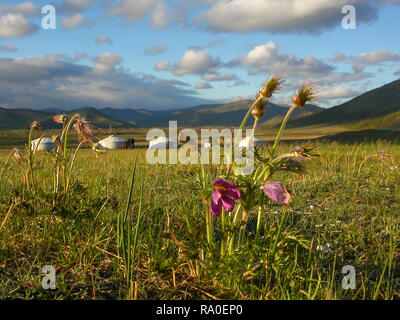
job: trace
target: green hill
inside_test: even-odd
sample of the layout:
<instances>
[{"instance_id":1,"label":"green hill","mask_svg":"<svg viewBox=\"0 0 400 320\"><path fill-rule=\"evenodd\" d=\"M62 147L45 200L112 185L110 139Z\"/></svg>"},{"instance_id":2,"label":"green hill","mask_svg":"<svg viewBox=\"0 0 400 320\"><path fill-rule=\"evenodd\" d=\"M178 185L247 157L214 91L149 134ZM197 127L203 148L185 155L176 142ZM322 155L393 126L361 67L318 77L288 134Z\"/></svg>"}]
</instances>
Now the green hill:
<instances>
[{"instance_id":1,"label":"green hill","mask_svg":"<svg viewBox=\"0 0 400 320\"><path fill-rule=\"evenodd\" d=\"M59 128L59 125L54 122L52 118L57 112L43 111L27 109L10 109L0 108L0 130L7 130L28 129L31 123L36 120L40 123L43 129L50 129ZM105 115L95 108L83 108L66 113L70 116L75 113L79 113L87 118L95 127L102 128L109 128L110 126L113 128L126 128L136 126L135 122L130 122L115 120Z\"/></svg>"},{"instance_id":2,"label":"green hill","mask_svg":"<svg viewBox=\"0 0 400 320\"><path fill-rule=\"evenodd\" d=\"M287 127L291 128L311 126L335 125L340 124L348 126L349 129L390 128L396 127L400 129L397 125L400 122L398 117L400 109L400 80L398 80L365 93L341 105L312 114L308 116L299 118L289 122Z\"/></svg>"},{"instance_id":3,"label":"green hill","mask_svg":"<svg viewBox=\"0 0 400 320\"><path fill-rule=\"evenodd\" d=\"M134 120L142 126L152 127L157 126L163 127L168 126L168 122L172 120L177 120L179 126L191 127L214 126L239 126L253 101L249 100L243 100L226 104L206 105L183 109L157 112L155 111L126 109L119 110L115 109L101 109L102 112L116 119L125 119ZM262 123L287 112L287 107L270 103L263 117L260 122ZM322 110L318 107L314 106L307 106L303 109L296 110L296 115L309 114ZM253 119L248 120L251 126Z\"/></svg>"}]
</instances>

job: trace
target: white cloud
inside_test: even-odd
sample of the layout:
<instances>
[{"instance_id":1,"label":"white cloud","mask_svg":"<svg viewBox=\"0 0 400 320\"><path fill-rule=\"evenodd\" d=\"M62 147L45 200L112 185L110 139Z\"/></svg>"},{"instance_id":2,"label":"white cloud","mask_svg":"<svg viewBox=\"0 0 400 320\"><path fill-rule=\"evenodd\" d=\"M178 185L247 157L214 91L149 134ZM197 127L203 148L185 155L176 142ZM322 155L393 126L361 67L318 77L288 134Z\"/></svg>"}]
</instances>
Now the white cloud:
<instances>
[{"instance_id":1,"label":"white cloud","mask_svg":"<svg viewBox=\"0 0 400 320\"><path fill-rule=\"evenodd\" d=\"M129 73L122 70L118 72L100 73L93 72L93 68L68 62L62 55L47 55L43 56L14 59L0 58L0 100L5 107L46 108L53 107L71 109L88 105L100 108L105 107L124 108L128 107L141 108L147 108L155 110L176 108L211 103L212 101L195 97L197 93L194 89L187 89L187 84L174 80L162 80L150 75L144 74ZM116 59L101 57L97 61L113 63Z\"/></svg>"},{"instance_id":2,"label":"white cloud","mask_svg":"<svg viewBox=\"0 0 400 320\"><path fill-rule=\"evenodd\" d=\"M62 13L71 14L78 13L82 12L88 8L95 0L64 0L61 4L58 10Z\"/></svg>"},{"instance_id":3,"label":"white cloud","mask_svg":"<svg viewBox=\"0 0 400 320\"><path fill-rule=\"evenodd\" d=\"M110 38L103 34L99 35L95 40L96 43L106 43L113 44L112 40Z\"/></svg>"},{"instance_id":4,"label":"white cloud","mask_svg":"<svg viewBox=\"0 0 400 320\"><path fill-rule=\"evenodd\" d=\"M196 89L209 89L213 88L211 84L207 82L203 83L204 82L197 82L195 86Z\"/></svg>"},{"instance_id":5,"label":"white cloud","mask_svg":"<svg viewBox=\"0 0 400 320\"><path fill-rule=\"evenodd\" d=\"M352 64L353 70L357 73L361 72L368 66L378 65L384 62L400 62L400 52L391 52L385 49L374 51L367 53L363 53L359 55L355 56L347 56L343 54L337 53L335 59L336 62L348 62Z\"/></svg>"},{"instance_id":6,"label":"white cloud","mask_svg":"<svg viewBox=\"0 0 400 320\"><path fill-rule=\"evenodd\" d=\"M85 53L81 52L77 53L76 53L74 57L75 58L70 59L72 60L70 61L77 62L88 57L89 56Z\"/></svg>"},{"instance_id":7,"label":"white cloud","mask_svg":"<svg viewBox=\"0 0 400 320\"><path fill-rule=\"evenodd\" d=\"M93 72L98 73L108 73L114 70L115 70L115 66L120 64L122 59L119 53L114 53L106 52L106 53L96 56L93 60L95 63L93 70Z\"/></svg>"},{"instance_id":8,"label":"white cloud","mask_svg":"<svg viewBox=\"0 0 400 320\"><path fill-rule=\"evenodd\" d=\"M62 19L61 24L64 29L75 30L73 29L78 29L85 26L92 24L92 21L86 20L83 16L82 14L78 13L64 18Z\"/></svg>"},{"instance_id":9,"label":"white cloud","mask_svg":"<svg viewBox=\"0 0 400 320\"><path fill-rule=\"evenodd\" d=\"M25 17L33 17L39 15L39 9L31 2L26 2L16 5L0 5L0 15L4 15L12 13L13 14L17 14L21 15Z\"/></svg>"},{"instance_id":10,"label":"white cloud","mask_svg":"<svg viewBox=\"0 0 400 320\"><path fill-rule=\"evenodd\" d=\"M362 93L362 91L357 90L353 90L348 87L339 86L335 86L323 85L325 86L320 86L316 89L318 89L318 93L317 98L320 100L343 99L346 98L352 98Z\"/></svg>"},{"instance_id":11,"label":"white cloud","mask_svg":"<svg viewBox=\"0 0 400 320\"><path fill-rule=\"evenodd\" d=\"M0 45L0 51L4 51L13 52L17 51L17 49L15 45L11 44L8 44L4 46Z\"/></svg>"},{"instance_id":12,"label":"white cloud","mask_svg":"<svg viewBox=\"0 0 400 320\"><path fill-rule=\"evenodd\" d=\"M29 21L23 16L20 14L10 13L5 15L0 16L0 38L6 38L4 39L13 38L18 38L23 37L30 34L34 32L39 28Z\"/></svg>"},{"instance_id":13,"label":"white cloud","mask_svg":"<svg viewBox=\"0 0 400 320\"><path fill-rule=\"evenodd\" d=\"M117 4L112 7L109 11L111 14L120 16L128 20L138 20L143 18L151 12L157 5L162 4L165 0L120 0Z\"/></svg>"},{"instance_id":14,"label":"white cloud","mask_svg":"<svg viewBox=\"0 0 400 320\"><path fill-rule=\"evenodd\" d=\"M373 77L373 73L362 72L358 73L340 72L333 72L327 75L321 76L315 79L318 83L322 85L329 84L336 84L343 83L356 82L365 79Z\"/></svg>"},{"instance_id":15,"label":"white cloud","mask_svg":"<svg viewBox=\"0 0 400 320\"><path fill-rule=\"evenodd\" d=\"M232 73L227 73L229 74L222 75L218 73L207 73L202 77L204 81L212 82L219 81L226 81L237 80L237 79L236 75Z\"/></svg>"},{"instance_id":16,"label":"white cloud","mask_svg":"<svg viewBox=\"0 0 400 320\"><path fill-rule=\"evenodd\" d=\"M303 32L314 33L318 33L325 29L336 27L341 25L342 16L341 9L344 5L355 5L357 8L357 22L369 22L377 19L377 8L373 5L375 1L357 0L286 0L222 0L214 3L208 11L201 14L195 19L195 22L204 22L208 29L219 32L235 32L240 33L256 31L267 31L275 33L298 33Z\"/></svg>"},{"instance_id":17,"label":"white cloud","mask_svg":"<svg viewBox=\"0 0 400 320\"><path fill-rule=\"evenodd\" d=\"M157 55L161 53L165 52L166 48L166 45L164 44L160 44L162 45L157 45L145 50L145 52L144 50L145 55Z\"/></svg>"},{"instance_id":18,"label":"white cloud","mask_svg":"<svg viewBox=\"0 0 400 320\"><path fill-rule=\"evenodd\" d=\"M170 70L170 64L168 60L163 60L158 62L157 62L154 68L154 70L159 71L165 71Z\"/></svg>"},{"instance_id":19,"label":"white cloud","mask_svg":"<svg viewBox=\"0 0 400 320\"><path fill-rule=\"evenodd\" d=\"M160 30L164 29L170 22L181 22L186 21L186 12L183 8L184 3L180 3L179 5L173 5L169 6L167 0L119 0L114 6L109 9L110 14L119 16L127 20L140 20L144 18L149 17L152 28Z\"/></svg>"},{"instance_id":20,"label":"white cloud","mask_svg":"<svg viewBox=\"0 0 400 320\"><path fill-rule=\"evenodd\" d=\"M150 17L152 27L160 30L165 28L166 26L170 21L171 17L171 13L169 9L162 3L161 3L156 6L156 7Z\"/></svg>"},{"instance_id":21,"label":"white cloud","mask_svg":"<svg viewBox=\"0 0 400 320\"><path fill-rule=\"evenodd\" d=\"M213 58L208 52L204 50L200 51L188 50L184 54L181 60L174 65L173 72L176 76L181 76L189 74L203 74L213 72L218 65L219 61Z\"/></svg>"},{"instance_id":22,"label":"white cloud","mask_svg":"<svg viewBox=\"0 0 400 320\"><path fill-rule=\"evenodd\" d=\"M229 66L247 66L251 73L257 74L258 73L274 73L278 72L285 77L314 77L329 74L333 69L333 67L327 64L311 55L304 58L300 58L289 54L279 53L278 50L278 46L273 42L269 42L264 44L255 46L247 55L238 57L226 65Z\"/></svg>"}]
</instances>

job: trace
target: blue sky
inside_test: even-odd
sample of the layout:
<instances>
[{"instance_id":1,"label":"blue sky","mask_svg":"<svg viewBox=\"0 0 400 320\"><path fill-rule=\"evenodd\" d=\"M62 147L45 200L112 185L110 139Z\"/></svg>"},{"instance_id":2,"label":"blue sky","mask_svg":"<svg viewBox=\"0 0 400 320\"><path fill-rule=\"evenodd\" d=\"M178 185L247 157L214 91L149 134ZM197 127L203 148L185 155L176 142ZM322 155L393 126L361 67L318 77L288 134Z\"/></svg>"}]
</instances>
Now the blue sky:
<instances>
[{"instance_id":1,"label":"blue sky","mask_svg":"<svg viewBox=\"0 0 400 320\"><path fill-rule=\"evenodd\" d=\"M60 108L71 109L89 105L94 107L143 108L156 110L187 107L198 104L231 101L254 97L261 84L275 72L285 77L285 87L273 100L278 103L287 103L294 90L304 82L313 79L319 86L319 101L322 107L329 107L346 101L366 91L400 78L400 44L397 37L400 27L400 1L394 0L306 0L174 0L77 0L39 1L1 1L0 9L0 106L23 108ZM56 10L56 30L41 29L41 7L52 4ZM356 30L342 29L342 6L351 4L356 10Z\"/></svg>"}]
</instances>

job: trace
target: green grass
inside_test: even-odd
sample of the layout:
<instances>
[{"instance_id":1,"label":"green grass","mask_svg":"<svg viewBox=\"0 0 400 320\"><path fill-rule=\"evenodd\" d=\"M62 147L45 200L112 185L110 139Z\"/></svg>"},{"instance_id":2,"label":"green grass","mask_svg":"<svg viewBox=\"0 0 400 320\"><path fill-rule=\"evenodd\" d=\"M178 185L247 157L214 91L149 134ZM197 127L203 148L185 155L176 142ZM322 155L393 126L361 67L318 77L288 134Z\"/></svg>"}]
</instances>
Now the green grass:
<instances>
[{"instance_id":1,"label":"green grass","mask_svg":"<svg viewBox=\"0 0 400 320\"><path fill-rule=\"evenodd\" d=\"M83 150L77 155L69 197L63 202L55 202L52 193L52 158L45 154L39 155L35 170L38 183L35 191L27 192L22 185L23 170L12 158L0 186L0 225L12 205L13 207L0 232L0 298L47 299L202 299L398 299L400 295L399 249L400 235L400 170L399 166L400 149L398 144L379 141L375 143L346 144L332 143L317 143L317 151L321 156L309 163L308 174L301 176L285 172L277 175L274 180L283 182L291 192L293 200L288 209L277 246L273 264L268 265L267 258L284 210L281 206L270 203L262 209L260 238L257 243L252 242L257 221L257 212L251 210L246 234L249 240L236 250L233 255L213 259L203 266L196 258L197 254L206 244L204 208L199 191L192 178L199 168L193 165L147 165L145 158L145 149L111 151L98 158L89 150ZM45 265L53 265L56 269L56 291L42 289L40 270ZM341 268L346 265L353 265L357 271L356 290L343 290ZM224 170L218 166L205 166L209 177ZM0 151L0 169L6 160L9 150L4 149ZM215 242L219 238L220 219L215 217ZM369 157L382 150L390 154L389 158ZM285 152L295 145L282 143L278 152ZM329 244L331 251L326 252L316 249ZM126 239L125 247L119 246L117 239ZM131 175L136 162L136 171L134 180ZM133 196L128 202L131 187ZM126 221L121 230L121 219ZM2 148L12 147L9 143Z\"/></svg>"}]
</instances>

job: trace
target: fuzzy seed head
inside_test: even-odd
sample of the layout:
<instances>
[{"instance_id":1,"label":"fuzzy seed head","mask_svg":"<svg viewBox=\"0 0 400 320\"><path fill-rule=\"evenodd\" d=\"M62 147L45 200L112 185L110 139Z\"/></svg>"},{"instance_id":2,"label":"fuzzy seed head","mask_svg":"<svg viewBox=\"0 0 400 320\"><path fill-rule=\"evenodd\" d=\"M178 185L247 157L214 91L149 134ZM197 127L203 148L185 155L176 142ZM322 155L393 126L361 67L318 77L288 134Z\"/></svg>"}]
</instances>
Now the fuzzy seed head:
<instances>
[{"instance_id":1,"label":"fuzzy seed head","mask_svg":"<svg viewBox=\"0 0 400 320\"><path fill-rule=\"evenodd\" d=\"M14 148L13 151L13 155L16 160L19 164L23 164L25 160L23 153L17 148Z\"/></svg>"},{"instance_id":2,"label":"fuzzy seed head","mask_svg":"<svg viewBox=\"0 0 400 320\"><path fill-rule=\"evenodd\" d=\"M87 142L85 143L93 144L94 132L94 128L84 117L78 116L76 122L73 127L82 141Z\"/></svg>"},{"instance_id":3,"label":"fuzzy seed head","mask_svg":"<svg viewBox=\"0 0 400 320\"><path fill-rule=\"evenodd\" d=\"M41 129L41 127L38 121L35 121L31 123L31 130L34 131L40 131Z\"/></svg>"},{"instance_id":4,"label":"fuzzy seed head","mask_svg":"<svg viewBox=\"0 0 400 320\"><path fill-rule=\"evenodd\" d=\"M259 91L262 96L267 99L271 98L274 93L279 90L283 82L283 80L281 76L277 74L274 74L262 87Z\"/></svg>"},{"instance_id":5,"label":"fuzzy seed head","mask_svg":"<svg viewBox=\"0 0 400 320\"><path fill-rule=\"evenodd\" d=\"M65 114L58 114L54 116L52 117L54 118L52 118L54 122L61 124L65 124L68 120L68 116Z\"/></svg>"},{"instance_id":6,"label":"fuzzy seed head","mask_svg":"<svg viewBox=\"0 0 400 320\"><path fill-rule=\"evenodd\" d=\"M298 107L303 107L307 102L311 103L316 101L316 94L315 90L316 86L312 81L306 82L308 83L303 84L301 88L293 95L292 99L292 103Z\"/></svg>"},{"instance_id":7,"label":"fuzzy seed head","mask_svg":"<svg viewBox=\"0 0 400 320\"><path fill-rule=\"evenodd\" d=\"M265 108L267 105L269 101L269 99L260 99L257 103L253 108L252 110L252 114L255 119L259 119L262 118L265 112Z\"/></svg>"}]
</instances>

